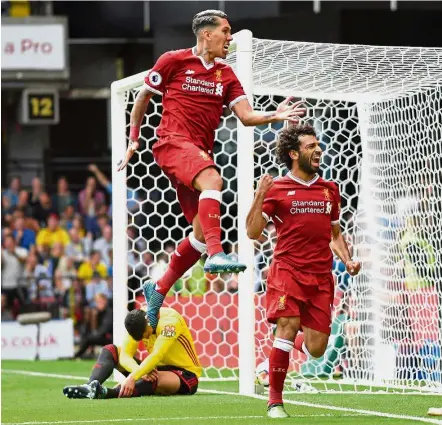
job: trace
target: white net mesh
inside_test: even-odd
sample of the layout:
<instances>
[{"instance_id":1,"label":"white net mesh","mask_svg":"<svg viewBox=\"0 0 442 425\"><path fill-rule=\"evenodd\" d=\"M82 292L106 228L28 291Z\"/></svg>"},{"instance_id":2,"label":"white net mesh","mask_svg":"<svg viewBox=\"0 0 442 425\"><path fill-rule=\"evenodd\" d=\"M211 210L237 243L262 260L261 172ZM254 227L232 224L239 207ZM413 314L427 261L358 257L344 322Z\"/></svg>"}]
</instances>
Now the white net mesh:
<instances>
[{"instance_id":1,"label":"white net mesh","mask_svg":"<svg viewBox=\"0 0 442 425\"><path fill-rule=\"evenodd\" d=\"M324 152L321 175L339 183L342 199L342 228L357 257L363 262L363 270L358 278L351 279L338 259L334 261L336 284L334 316L329 346L323 358L312 361L294 350L290 376L297 382L311 382L316 388L345 391L385 388L422 388L436 390L441 387L441 281L442 225L441 80L442 49L431 49L333 45L286 42L254 39L253 46L254 109L273 110L286 94L306 97L310 121L317 130ZM161 115L161 98L153 97L140 138L146 143L128 167L127 186L133 190L129 198L129 308L142 299L139 282L149 276L155 279L163 273L174 247L191 231L181 212L171 185L153 160L151 150ZM180 311L189 323L206 377L227 379L238 377L238 304L236 276L208 276L201 270L204 259L176 284L165 302ZM223 240L226 251L233 255L237 252L237 207L236 118L227 111L216 134L215 160L224 179L222 216ZM255 244L256 360L258 364L270 355L272 332L265 319L265 282L274 244L274 228L269 223L261 240ZM256 181L265 171L276 176L285 172L275 164L274 153L277 133L282 124L256 127L254 151ZM126 91L127 120L137 92L137 88ZM235 67L236 55L235 51L228 60Z\"/></svg>"}]
</instances>

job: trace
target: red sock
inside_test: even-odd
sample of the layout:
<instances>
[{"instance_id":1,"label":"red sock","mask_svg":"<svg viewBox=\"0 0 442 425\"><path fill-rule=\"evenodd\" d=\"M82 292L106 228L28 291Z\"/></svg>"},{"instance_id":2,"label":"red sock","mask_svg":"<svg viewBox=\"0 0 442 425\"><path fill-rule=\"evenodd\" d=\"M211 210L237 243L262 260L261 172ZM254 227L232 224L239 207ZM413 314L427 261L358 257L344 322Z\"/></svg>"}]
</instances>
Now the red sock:
<instances>
[{"instance_id":1,"label":"red sock","mask_svg":"<svg viewBox=\"0 0 442 425\"><path fill-rule=\"evenodd\" d=\"M299 332L295 338L294 344L294 348L302 353L304 353L303 348L302 350L302 345L304 342L304 334L303 332Z\"/></svg>"},{"instance_id":2,"label":"red sock","mask_svg":"<svg viewBox=\"0 0 442 425\"><path fill-rule=\"evenodd\" d=\"M165 273L158 281L156 287L157 292L165 296L170 289L177 280L198 261L202 254L201 252L194 248L190 242L189 237L188 237L179 244L176 250L172 255L169 265Z\"/></svg>"},{"instance_id":3,"label":"red sock","mask_svg":"<svg viewBox=\"0 0 442 425\"><path fill-rule=\"evenodd\" d=\"M214 190L206 190L201 193L199 202L198 213L201 226L207 246L209 256L219 253L223 251L221 244L220 209L220 204L221 192Z\"/></svg>"},{"instance_id":4,"label":"red sock","mask_svg":"<svg viewBox=\"0 0 442 425\"><path fill-rule=\"evenodd\" d=\"M269 382L270 386L269 391L269 399L268 404L282 403L282 394L289 364L289 359L290 351L293 346L293 343L276 337L273 348L272 348L269 360Z\"/></svg>"}]
</instances>

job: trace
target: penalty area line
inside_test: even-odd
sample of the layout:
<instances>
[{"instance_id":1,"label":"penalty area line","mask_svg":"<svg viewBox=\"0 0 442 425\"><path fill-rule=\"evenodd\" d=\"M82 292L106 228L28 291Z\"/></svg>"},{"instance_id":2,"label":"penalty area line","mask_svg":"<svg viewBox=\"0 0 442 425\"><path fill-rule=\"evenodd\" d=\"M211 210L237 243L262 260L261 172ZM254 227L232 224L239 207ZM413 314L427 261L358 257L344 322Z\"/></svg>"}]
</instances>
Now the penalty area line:
<instances>
[{"instance_id":1,"label":"penalty area line","mask_svg":"<svg viewBox=\"0 0 442 425\"><path fill-rule=\"evenodd\" d=\"M442 420L412 416L387 413L371 410L357 409L320 404L289 400L284 400L285 404L304 406L319 409L358 414L362 416L371 416L407 420L433 424L442 425ZM68 375L56 374L10 369L1 369L2 373L51 378L79 380L85 382L89 378L73 375ZM233 396L237 397L240 396L263 400L267 400L267 396L257 395L244 395L233 392L204 389L199 389L197 393L204 393ZM10 423L2 423L2 425L33 425L83 423L90 423L103 422L103 420L92 420L88 421L71 421L49 422L32 422ZM234 416L224 417L216 416L215 418L223 418L227 419L242 418L261 418L264 416L250 416L246 417ZM118 420L110 419L105 422L125 422L134 421L131 419L120 419ZM175 420L172 418L153 418L153 420ZM197 417L188 418L190 419L197 420ZM183 420L186 418L178 418Z\"/></svg>"}]
</instances>

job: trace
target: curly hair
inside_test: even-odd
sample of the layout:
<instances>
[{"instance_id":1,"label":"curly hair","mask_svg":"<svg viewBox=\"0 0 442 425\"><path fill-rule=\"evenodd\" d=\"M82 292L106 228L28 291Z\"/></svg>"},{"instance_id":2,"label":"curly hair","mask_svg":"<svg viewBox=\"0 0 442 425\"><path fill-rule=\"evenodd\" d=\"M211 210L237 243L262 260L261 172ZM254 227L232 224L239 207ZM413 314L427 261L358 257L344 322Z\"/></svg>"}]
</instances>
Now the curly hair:
<instances>
[{"instance_id":1,"label":"curly hair","mask_svg":"<svg viewBox=\"0 0 442 425\"><path fill-rule=\"evenodd\" d=\"M194 16L192 23L192 30L195 35L198 35L199 31L203 28L207 26L215 27L218 26L218 18L224 19L228 19L227 15L223 11L217 10L209 10L211 9L200 12Z\"/></svg>"},{"instance_id":2,"label":"curly hair","mask_svg":"<svg viewBox=\"0 0 442 425\"><path fill-rule=\"evenodd\" d=\"M299 151L300 143L299 136L310 135L316 137L316 133L313 127L307 124L302 125L294 126L290 126L282 130L279 135L276 145L276 153L275 153L278 164L285 164L288 169L290 170L292 166L292 159L290 156L290 151Z\"/></svg>"},{"instance_id":3,"label":"curly hair","mask_svg":"<svg viewBox=\"0 0 442 425\"><path fill-rule=\"evenodd\" d=\"M128 313L125 319L125 327L127 331L131 337L138 341L142 340L145 331L148 323L148 321L146 317L146 313L142 310L134 309Z\"/></svg>"}]
</instances>

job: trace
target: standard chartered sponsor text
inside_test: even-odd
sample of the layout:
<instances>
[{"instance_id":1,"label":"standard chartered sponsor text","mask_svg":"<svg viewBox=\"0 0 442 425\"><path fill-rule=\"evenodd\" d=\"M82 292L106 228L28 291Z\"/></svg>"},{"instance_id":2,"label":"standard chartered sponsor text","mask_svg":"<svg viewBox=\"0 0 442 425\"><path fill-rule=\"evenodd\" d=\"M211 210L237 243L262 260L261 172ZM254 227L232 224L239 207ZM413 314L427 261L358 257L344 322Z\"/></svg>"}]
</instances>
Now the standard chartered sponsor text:
<instances>
[{"instance_id":1,"label":"standard chartered sponsor text","mask_svg":"<svg viewBox=\"0 0 442 425\"><path fill-rule=\"evenodd\" d=\"M182 84L182 89L195 92L199 92L209 94L214 94L215 92L215 83L213 82L197 79L190 77L186 77L185 81L186 82Z\"/></svg>"},{"instance_id":2,"label":"standard chartered sponsor text","mask_svg":"<svg viewBox=\"0 0 442 425\"><path fill-rule=\"evenodd\" d=\"M290 210L290 214L301 214L306 213L323 214L325 211L325 201L315 201L311 200L307 201L301 201L295 200L291 202L292 206Z\"/></svg>"}]
</instances>

